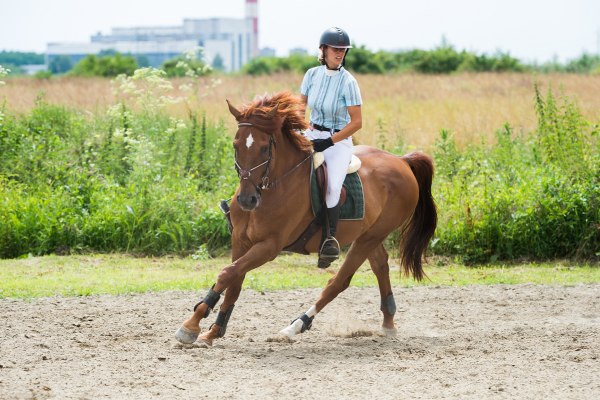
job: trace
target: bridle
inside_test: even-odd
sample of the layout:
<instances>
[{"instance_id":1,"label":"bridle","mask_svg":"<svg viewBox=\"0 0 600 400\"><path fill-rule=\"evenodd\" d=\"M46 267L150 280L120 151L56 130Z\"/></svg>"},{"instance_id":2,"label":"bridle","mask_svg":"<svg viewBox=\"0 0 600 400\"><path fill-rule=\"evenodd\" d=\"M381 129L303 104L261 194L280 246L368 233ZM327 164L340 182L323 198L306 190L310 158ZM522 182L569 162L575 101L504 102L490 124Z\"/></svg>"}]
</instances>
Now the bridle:
<instances>
[{"instance_id":1,"label":"bridle","mask_svg":"<svg viewBox=\"0 0 600 400\"><path fill-rule=\"evenodd\" d=\"M240 165L237 159L237 149L234 157L236 171L238 176L241 180L249 180L256 188L259 193L261 189L267 189L269 186L269 179L268 177L270 164L272 159L272 148L275 142L273 136L270 134L268 159L265 161L247 170L243 169ZM263 166L263 165L267 165L261 179L262 185L260 186L256 184L250 180L251 172ZM238 127L245 126L253 126L253 123L243 122L238 123Z\"/></svg>"},{"instance_id":2,"label":"bridle","mask_svg":"<svg viewBox=\"0 0 600 400\"><path fill-rule=\"evenodd\" d=\"M235 153L234 159L236 172L241 180L247 180L254 185L259 194L262 190L270 189L274 187L282 180L297 169L310 158L312 158L312 152L305 158L280 177L272 181L271 182L268 176L270 171L269 167L272 160L272 149L276 143L273 135L270 134L268 159L251 168L246 170L241 167L237 159L237 150ZM261 185L256 184L250 179L252 170L253 172L255 170L265 165L267 165L260 180L261 181ZM253 126L253 124L248 122L240 122L237 127L246 126Z\"/></svg>"}]
</instances>

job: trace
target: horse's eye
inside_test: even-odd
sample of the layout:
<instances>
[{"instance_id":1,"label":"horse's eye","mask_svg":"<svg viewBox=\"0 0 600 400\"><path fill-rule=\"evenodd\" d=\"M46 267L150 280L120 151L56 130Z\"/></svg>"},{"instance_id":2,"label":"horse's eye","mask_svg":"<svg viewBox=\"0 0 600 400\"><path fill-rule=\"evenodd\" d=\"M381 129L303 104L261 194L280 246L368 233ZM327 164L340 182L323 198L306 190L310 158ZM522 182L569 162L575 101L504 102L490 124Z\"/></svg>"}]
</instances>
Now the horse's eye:
<instances>
[{"instance_id":1,"label":"horse's eye","mask_svg":"<svg viewBox=\"0 0 600 400\"><path fill-rule=\"evenodd\" d=\"M262 146L260 152L264 155L268 154L269 147L267 146Z\"/></svg>"}]
</instances>

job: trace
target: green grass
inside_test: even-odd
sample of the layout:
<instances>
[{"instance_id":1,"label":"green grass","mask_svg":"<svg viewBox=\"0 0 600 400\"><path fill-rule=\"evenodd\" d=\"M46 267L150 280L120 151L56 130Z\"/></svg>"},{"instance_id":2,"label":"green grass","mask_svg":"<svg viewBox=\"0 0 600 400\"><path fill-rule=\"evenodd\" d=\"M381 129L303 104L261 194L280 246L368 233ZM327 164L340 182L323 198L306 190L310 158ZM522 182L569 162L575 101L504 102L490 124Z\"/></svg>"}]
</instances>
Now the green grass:
<instances>
[{"instance_id":1,"label":"green grass","mask_svg":"<svg viewBox=\"0 0 600 400\"><path fill-rule=\"evenodd\" d=\"M82 296L102 294L120 294L175 290L200 290L208 288L215 282L218 272L230 262L227 258L219 258L206 261L197 261L190 258L136 258L124 255L62 256L33 257L14 260L0 260L0 298L31 298L55 296ZM402 277L395 266L391 273L393 285L404 287L427 285L518 284L526 283L560 285L572 285L580 283L600 283L600 267L596 264L579 265L568 262L557 262L534 264L493 265L470 267L435 258L425 268L429 278L419 283L410 278ZM243 287L261 291L284 290L323 287L336 271L335 267L325 270L317 269L315 256L284 255L248 274ZM366 263L357 271L351 286L366 287L377 285L375 277Z\"/></svg>"}]
</instances>

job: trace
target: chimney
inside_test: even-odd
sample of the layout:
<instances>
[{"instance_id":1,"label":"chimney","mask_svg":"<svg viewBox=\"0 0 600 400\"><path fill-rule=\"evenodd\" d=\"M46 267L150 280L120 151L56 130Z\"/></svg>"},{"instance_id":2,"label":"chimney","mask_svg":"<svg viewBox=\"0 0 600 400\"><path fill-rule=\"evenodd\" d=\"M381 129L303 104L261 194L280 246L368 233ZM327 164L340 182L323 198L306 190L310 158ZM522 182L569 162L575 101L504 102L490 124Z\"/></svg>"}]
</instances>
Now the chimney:
<instances>
[{"instance_id":1,"label":"chimney","mask_svg":"<svg viewBox=\"0 0 600 400\"><path fill-rule=\"evenodd\" d=\"M251 57L253 58L259 56L258 35L258 0L246 0L246 19L251 20L252 31L251 32L252 41L251 50Z\"/></svg>"}]
</instances>

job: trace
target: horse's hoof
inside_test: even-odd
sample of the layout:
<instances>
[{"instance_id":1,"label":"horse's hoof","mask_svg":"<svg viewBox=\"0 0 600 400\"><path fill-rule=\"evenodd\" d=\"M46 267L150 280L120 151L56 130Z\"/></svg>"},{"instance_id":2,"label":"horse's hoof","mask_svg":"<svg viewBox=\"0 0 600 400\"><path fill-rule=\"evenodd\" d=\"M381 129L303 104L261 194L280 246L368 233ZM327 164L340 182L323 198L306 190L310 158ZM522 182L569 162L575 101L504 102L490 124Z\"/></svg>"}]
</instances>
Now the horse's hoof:
<instances>
[{"instance_id":1,"label":"horse's hoof","mask_svg":"<svg viewBox=\"0 0 600 400\"><path fill-rule=\"evenodd\" d=\"M396 328L388 328L382 327L381 331L385 337L396 337L398 332Z\"/></svg>"},{"instance_id":2,"label":"horse's hoof","mask_svg":"<svg viewBox=\"0 0 600 400\"><path fill-rule=\"evenodd\" d=\"M175 338L181 343L186 344L190 344L194 343L197 339L200 333L199 331L197 332L192 331L188 329L183 326L182 326L176 331L175 336Z\"/></svg>"},{"instance_id":3,"label":"horse's hoof","mask_svg":"<svg viewBox=\"0 0 600 400\"><path fill-rule=\"evenodd\" d=\"M273 335L267 338L265 342L284 343L294 343L295 341L294 339L286 334L279 332L279 334Z\"/></svg>"},{"instance_id":4,"label":"horse's hoof","mask_svg":"<svg viewBox=\"0 0 600 400\"><path fill-rule=\"evenodd\" d=\"M207 345L208 347L212 347L213 345L213 339L209 338L210 337L205 337L205 335L203 335L199 337L200 341Z\"/></svg>"}]
</instances>

